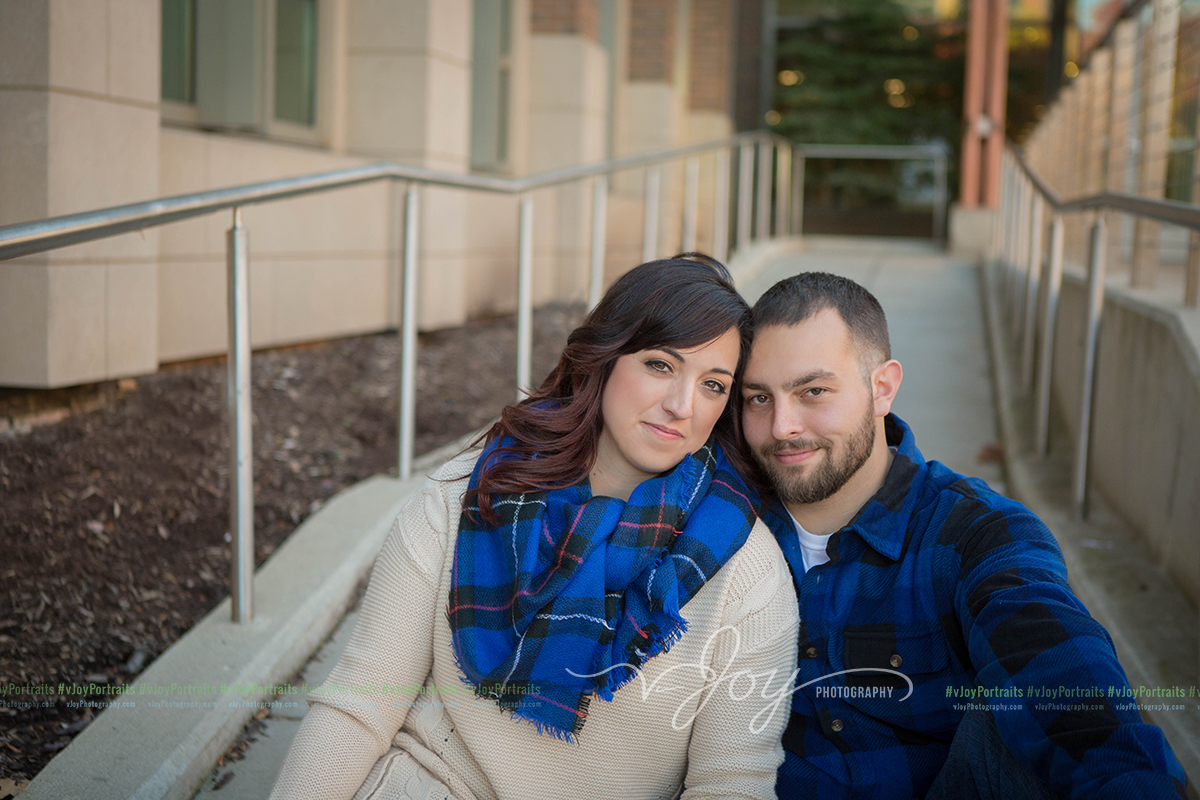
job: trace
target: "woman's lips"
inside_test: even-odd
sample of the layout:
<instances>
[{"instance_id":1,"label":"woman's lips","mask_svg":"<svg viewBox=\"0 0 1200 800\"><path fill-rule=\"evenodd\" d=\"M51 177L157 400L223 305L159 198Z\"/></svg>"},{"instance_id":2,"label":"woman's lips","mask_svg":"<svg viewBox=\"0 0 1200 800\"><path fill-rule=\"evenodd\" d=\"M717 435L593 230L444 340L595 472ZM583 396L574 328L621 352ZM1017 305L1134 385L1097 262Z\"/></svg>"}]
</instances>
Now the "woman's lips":
<instances>
[{"instance_id":1,"label":"woman's lips","mask_svg":"<svg viewBox=\"0 0 1200 800\"><path fill-rule=\"evenodd\" d=\"M683 434L670 428L647 422L644 425L658 438L664 441L677 441L683 438Z\"/></svg>"}]
</instances>

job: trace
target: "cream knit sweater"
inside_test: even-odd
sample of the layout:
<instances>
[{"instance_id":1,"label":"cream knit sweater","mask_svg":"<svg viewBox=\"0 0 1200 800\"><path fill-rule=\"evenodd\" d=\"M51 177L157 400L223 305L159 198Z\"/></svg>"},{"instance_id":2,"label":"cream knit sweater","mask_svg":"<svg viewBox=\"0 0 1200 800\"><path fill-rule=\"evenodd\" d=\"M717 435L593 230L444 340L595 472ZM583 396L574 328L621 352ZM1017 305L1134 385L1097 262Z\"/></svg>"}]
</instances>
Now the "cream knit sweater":
<instances>
[{"instance_id":1,"label":"cream knit sweater","mask_svg":"<svg viewBox=\"0 0 1200 800\"><path fill-rule=\"evenodd\" d=\"M774 798L775 771L784 758L779 740L788 717L797 637L797 603L788 569L766 525L757 521L744 546L682 609L689 629L669 651L648 661L640 675L616 693L613 703L593 699L586 724L574 745L537 732L533 725L512 718L492 701L475 697L455 665L445 611L461 502L477 452L471 451L443 466L399 515L380 553L349 645L323 687L308 696L310 707L289 751L271 798L351 798L378 759L394 745L409 753L460 800L572 798L672 798L686 785L685 798Z\"/></svg>"}]
</instances>

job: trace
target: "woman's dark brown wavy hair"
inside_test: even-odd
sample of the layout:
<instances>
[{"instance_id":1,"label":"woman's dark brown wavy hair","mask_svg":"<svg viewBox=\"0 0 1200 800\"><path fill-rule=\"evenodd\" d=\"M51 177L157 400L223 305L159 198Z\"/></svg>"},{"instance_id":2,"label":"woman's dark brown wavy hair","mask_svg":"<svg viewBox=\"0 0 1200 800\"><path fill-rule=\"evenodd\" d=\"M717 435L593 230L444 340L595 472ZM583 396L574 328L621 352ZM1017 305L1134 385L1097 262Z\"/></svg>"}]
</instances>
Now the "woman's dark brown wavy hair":
<instances>
[{"instance_id":1,"label":"woman's dark brown wavy hair","mask_svg":"<svg viewBox=\"0 0 1200 800\"><path fill-rule=\"evenodd\" d=\"M464 497L464 510L477 500L482 517L494 525L497 520L491 504L496 495L562 488L580 483L594 466L603 421L601 415L602 393L618 357L652 348L688 349L712 341L734 327L740 332L741 348L735 378L726 408L714 427L713 435L734 468L752 480L756 473L739 435L740 381L750 342L750 310L733 285L729 271L715 259L698 253L688 253L642 264L619 278L578 328L572 332L558 364L535 393L518 404L506 407L498 420L479 440L511 439L514 443L494 450L482 468L479 484Z\"/></svg>"}]
</instances>

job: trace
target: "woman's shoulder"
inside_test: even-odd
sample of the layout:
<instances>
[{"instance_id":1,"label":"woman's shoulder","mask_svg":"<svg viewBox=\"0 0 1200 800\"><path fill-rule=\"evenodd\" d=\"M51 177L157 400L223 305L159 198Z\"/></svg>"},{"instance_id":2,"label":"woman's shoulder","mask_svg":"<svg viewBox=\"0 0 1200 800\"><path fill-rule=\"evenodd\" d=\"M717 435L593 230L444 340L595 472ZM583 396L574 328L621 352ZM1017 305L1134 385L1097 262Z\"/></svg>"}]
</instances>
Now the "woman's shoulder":
<instances>
[{"instance_id":1,"label":"woman's shoulder","mask_svg":"<svg viewBox=\"0 0 1200 800\"><path fill-rule=\"evenodd\" d=\"M788 566L773 535L762 520L756 518L747 540L726 565L729 570L727 604L741 607L743 611L752 613L770 604L781 593L790 594L794 605L794 591Z\"/></svg>"},{"instance_id":2,"label":"woman's shoulder","mask_svg":"<svg viewBox=\"0 0 1200 800\"><path fill-rule=\"evenodd\" d=\"M448 459L429 475L429 479L426 483L427 487L432 483L441 485L461 496L466 490L469 479L479 458L483 451L481 445L473 445Z\"/></svg>"},{"instance_id":3,"label":"woman's shoulder","mask_svg":"<svg viewBox=\"0 0 1200 800\"><path fill-rule=\"evenodd\" d=\"M468 487L470 477L482 452L480 447L469 447L444 462L429 474L418 495L427 502L432 502L460 507L462 498Z\"/></svg>"},{"instance_id":4,"label":"woman's shoulder","mask_svg":"<svg viewBox=\"0 0 1200 800\"><path fill-rule=\"evenodd\" d=\"M443 463L429 475L422 485L401 508L393 525L389 543L413 555L423 562L435 560L446 552L457 533L462 507L462 499L468 486L470 476L481 451L477 448L469 448Z\"/></svg>"}]
</instances>

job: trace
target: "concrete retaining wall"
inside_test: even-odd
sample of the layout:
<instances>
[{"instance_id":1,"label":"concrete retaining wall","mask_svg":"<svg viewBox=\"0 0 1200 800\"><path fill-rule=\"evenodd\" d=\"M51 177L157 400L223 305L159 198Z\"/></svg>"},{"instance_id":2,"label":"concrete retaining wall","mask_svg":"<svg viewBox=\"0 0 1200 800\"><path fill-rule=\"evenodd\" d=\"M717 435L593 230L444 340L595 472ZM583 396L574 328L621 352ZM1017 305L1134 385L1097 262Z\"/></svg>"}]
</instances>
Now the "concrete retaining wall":
<instances>
[{"instance_id":1,"label":"concrete retaining wall","mask_svg":"<svg viewBox=\"0 0 1200 800\"><path fill-rule=\"evenodd\" d=\"M1156 557L1194 603L1200 603L1200 330L1200 311L1185 308L1167 293L1136 291L1110 283L1107 287L1098 353L1091 462L1091 490L1100 492L1113 508L1145 539ZM1054 346L1053 399L1073 441L1077 441L1080 413L1086 281L1081 269L1064 275Z\"/></svg>"}]
</instances>

